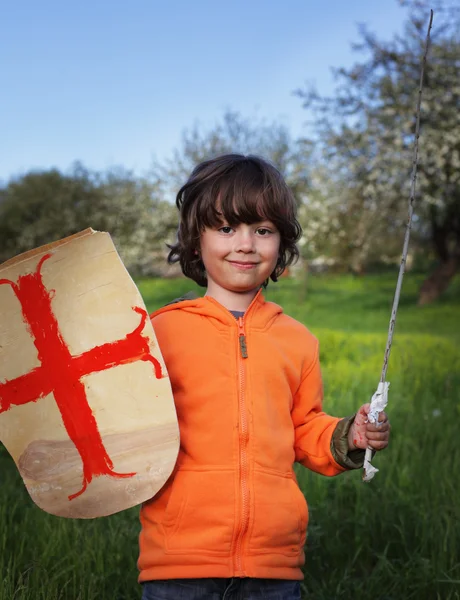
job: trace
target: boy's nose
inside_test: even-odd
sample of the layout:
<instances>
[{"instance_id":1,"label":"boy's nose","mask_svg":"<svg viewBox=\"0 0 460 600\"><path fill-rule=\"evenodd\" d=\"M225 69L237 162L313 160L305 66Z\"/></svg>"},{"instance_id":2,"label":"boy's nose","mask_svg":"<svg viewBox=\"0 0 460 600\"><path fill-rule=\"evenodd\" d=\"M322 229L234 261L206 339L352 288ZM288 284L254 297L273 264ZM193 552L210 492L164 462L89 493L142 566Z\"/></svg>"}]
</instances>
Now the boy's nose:
<instances>
[{"instance_id":1,"label":"boy's nose","mask_svg":"<svg viewBox=\"0 0 460 600\"><path fill-rule=\"evenodd\" d=\"M251 232L243 232L238 233L237 240L237 245L236 250L242 252L253 252L255 249L255 242L254 237Z\"/></svg>"}]
</instances>

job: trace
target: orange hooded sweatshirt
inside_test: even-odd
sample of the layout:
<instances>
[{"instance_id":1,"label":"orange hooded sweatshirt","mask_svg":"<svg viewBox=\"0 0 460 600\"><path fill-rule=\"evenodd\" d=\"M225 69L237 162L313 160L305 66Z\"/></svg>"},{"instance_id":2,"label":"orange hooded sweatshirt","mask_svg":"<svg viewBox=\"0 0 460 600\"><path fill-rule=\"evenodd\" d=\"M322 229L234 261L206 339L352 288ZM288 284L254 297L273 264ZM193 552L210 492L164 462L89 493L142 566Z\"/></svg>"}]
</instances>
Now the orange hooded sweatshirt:
<instances>
[{"instance_id":1,"label":"orange hooded sweatshirt","mask_svg":"<svg viewBox=\"0 0 460 600\"><path fill-rule=\"evenodd\" d=\"M179 578L239 577L301 579L308 514L306 501L297 484L293 469L295 460L323 475L333 476L345 470L335 459L331 451L331 438L339 420L322 412L322 382L318 357L318 342L306 327L283 313L281 307L265 301L260 291L242 318L237 319L214 299L207 297L170 304L152 315L152 322L169 374L175 401L181 437L180 450L173 474L157 495L141 507L139 581Z\"/></svg>"}]
</instances>

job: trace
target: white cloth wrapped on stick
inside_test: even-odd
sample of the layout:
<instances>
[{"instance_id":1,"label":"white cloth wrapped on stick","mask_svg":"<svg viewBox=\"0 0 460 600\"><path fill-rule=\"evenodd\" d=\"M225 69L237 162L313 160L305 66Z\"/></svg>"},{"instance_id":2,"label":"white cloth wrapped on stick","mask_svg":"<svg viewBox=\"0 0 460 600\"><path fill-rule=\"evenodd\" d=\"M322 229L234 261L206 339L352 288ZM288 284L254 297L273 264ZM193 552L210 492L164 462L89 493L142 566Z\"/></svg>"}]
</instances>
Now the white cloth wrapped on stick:
<instances>
[{"instance_id":1,"label":"white cloth wrapped on stick","mask_svg":"<svg viewBox=\"0 0 460 600\"><path fill-rule=\"evenodd\" d=\"M386 408L388 401L388 391L390 383L388 382L379 382L376 392L373 394L370 405L370 409L368 415L368 421L375 424L378 426L379 414ZM367 448L364 461L364 468L363 481L369 482L379 470L371 464L372 450Z\"/></svg>"}]
</instances>

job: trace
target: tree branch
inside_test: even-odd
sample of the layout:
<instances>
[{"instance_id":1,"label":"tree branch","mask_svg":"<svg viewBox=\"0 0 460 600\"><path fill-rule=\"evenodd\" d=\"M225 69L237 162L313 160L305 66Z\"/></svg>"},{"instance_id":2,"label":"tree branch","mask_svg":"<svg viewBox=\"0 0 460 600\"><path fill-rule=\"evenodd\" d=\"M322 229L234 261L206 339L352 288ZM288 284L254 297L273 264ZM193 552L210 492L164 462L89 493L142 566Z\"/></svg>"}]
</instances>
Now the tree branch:
<instances>
[{"instance_id":1,"label":"tree branch","mask_svg":"<svg viewBox=\"0 0 460 600\"><path fill-rule=\"evenodd\" d=\"M418 147L420 127L421 100L423 88L424 74L430 42L430 35L433 19L433 10L431 10L422 63L421 68L419 89L416 112L416 124L412 167L410 197L409 200L409 212L400 267L392 309L385 352L380 380L381 385L385 382L394 331L398 306L407 257L415 198L416 181L418 157ZM374 468L370 465L372 457L372 448L367 448L365 458L365 466L363 476L363 481L368 481L372 477L371 472Z\"/></svg>"}]
</instances>

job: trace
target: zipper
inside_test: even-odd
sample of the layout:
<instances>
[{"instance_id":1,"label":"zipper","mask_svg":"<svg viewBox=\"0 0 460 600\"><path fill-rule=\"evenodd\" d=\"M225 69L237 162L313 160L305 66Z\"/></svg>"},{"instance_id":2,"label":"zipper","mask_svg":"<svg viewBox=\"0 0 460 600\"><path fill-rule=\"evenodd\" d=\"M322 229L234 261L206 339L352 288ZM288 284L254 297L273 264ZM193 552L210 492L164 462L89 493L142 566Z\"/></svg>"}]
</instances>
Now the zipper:
<instances>
[{"instance_id":1,"label":"zipper","mask_svg":"<svg viewBox=\"0 0 460 600\"><path fill-rule=\"evenodd\" d=\"M241 523L236 542L236 567L241 576L245 576L243 568L242 552L243 540L249 525L249 469L247 452L248 436L248 427L245 398L245 366L244 361L248 356L248 352L243 317L238 317L238 330L239 348L238 361L239 383L239 410L240 422L239 445L240 477L240 486L242 502L242 508Z\"/></svg>"},{"instance_id":2,"label":"zipper","mask_svg":"<svg viewBox=\"0 0 460 600\"><path fill-rule=\"evenodd\" d=\"M244 317L239 317L237 321L238 333L238 377L239 381L238 394L239 415L240 421L239 446L240 487L242 502L242 513L235 544L235 566L239 577L246 577L243 567L242 551L244 538L247 532L249 524L249 465L247 447L249 439L245 397L245 365L244 361L248 358L248 350L246 337ZM255 296L246 310L245 317L256 302L261 293L261 288ZM227 312L230 312L212 297L207 297L212 303Z\"/></svg>"},{"instance_id":3,"label":"zipper","mask_svg":"<svg viewBox=\"0 0 460 600\"><path fill-rule=\"evenodd\" d=\"M248 358L246 338L244 327L244 322L242 317L238 317L239 342L240 350L240 354L242 358Z\"/></svg>"}]
</instances>

